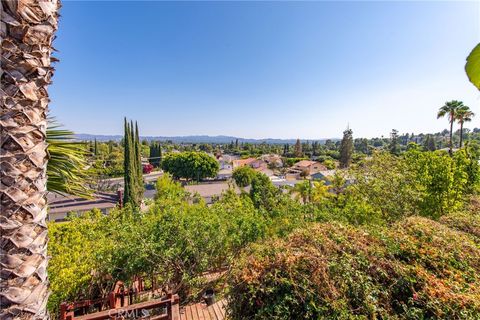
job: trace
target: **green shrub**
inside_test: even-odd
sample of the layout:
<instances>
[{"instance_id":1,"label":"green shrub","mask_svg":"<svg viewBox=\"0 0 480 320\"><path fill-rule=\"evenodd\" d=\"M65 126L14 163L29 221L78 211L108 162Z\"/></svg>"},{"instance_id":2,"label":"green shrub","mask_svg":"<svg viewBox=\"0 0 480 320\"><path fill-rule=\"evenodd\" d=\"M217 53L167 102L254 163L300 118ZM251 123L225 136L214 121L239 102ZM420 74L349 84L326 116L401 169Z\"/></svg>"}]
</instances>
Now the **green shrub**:
<instances>
[{"instance_id":1,"label":"green shrub","mask_svg":"<svg viewBox=\"0 0 480 320\"><path fill-rule=\"evenodd\" d=\"M392 222L409 215L421 215L436 219L445 214L459 210L463 206L468 195L474 192L480 178L480 172L476 159L471 157L463 150L456 152L453 157L444 152L423 152L413 149L399 156L395 156L385 152L378 152L358 165L350 169L348 174L354 182L346 189L346 199L355 203L367 203L375 213L379 213L385 221Z\"/></svg>"},{"instance_id":2,"label":"green shrub","mask_svg":"<svg viewBox=\"0 0 480 320\"><path fill-rule=\"evenodd\" d=\"M249 166L242 166L244 167L235 168L237 169L233 170L232 177L237 185L237 186L241 188L246 187L251 184L252 180L255 176L257 172Z\"/></svg>"}]
</instances>

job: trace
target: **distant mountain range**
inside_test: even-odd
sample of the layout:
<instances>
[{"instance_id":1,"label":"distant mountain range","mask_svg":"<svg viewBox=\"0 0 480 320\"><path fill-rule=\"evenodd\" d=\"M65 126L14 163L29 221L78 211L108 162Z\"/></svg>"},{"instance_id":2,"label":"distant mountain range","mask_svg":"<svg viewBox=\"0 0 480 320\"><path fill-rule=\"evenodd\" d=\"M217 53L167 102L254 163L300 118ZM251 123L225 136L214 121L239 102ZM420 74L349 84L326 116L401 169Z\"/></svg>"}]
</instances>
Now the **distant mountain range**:
<instances>
[{"instance_id":1,"label":"distant mountain range","mask_svg":"<svg viewBox=\"0 0 480 320\"><path fill-rule=\"evenodd\" d=\"M277 139L273 138L261 139L251 139L229 136L225 136L221 135L217 136L199 135L193 135L191 136L174 136L170 137L160 136L141 136L141 140L145 139L148 141L171 141L175 143L229 143L238 139L239 143L260 143L264 142L270 144L294 144L297 139ZM124 137L120 135L104 135L82 134L77 134L76 136L78 140L87 141L92 141L96 139L98 141L107 141L111 140L115 141L119 141ZM308 141L317 141L324 144L327 139L316 139ZM329 139L335 141L340 140L337 138ZM308 139L301 139L302 141L306 141Z\"/></svg>"}]
</instances>

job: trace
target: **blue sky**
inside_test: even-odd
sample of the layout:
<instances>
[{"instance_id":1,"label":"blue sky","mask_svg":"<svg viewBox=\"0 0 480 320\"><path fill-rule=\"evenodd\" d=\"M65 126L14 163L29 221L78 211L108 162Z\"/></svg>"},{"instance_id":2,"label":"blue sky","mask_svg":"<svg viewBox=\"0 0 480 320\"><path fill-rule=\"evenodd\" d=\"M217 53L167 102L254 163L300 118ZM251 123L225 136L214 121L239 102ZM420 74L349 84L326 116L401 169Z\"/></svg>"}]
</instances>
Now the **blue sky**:
<instances>
[{"instance_id":1,"label":"blue sky","mask_svg":"<svg viewBox=\"0 0 480 320\"><path fill-rule=\"evenodd\" d=\"M436 111L446 100L462 100L479 115L468 127L480 126L480 93L468 81L463 69L466 56L480 40L480 2L182 2L64 1L58 37L55 44L59 61L51 91L51 113L67 127L79 133L106 134L122 134L124 116L139 121L141 135L230 135L249 138L299 138L308 139L339 137L348 123L357 137L387 136L392 128L411 133L439 131L447 127L447 119L436 120Z\"/></svg>"}]
</instances>

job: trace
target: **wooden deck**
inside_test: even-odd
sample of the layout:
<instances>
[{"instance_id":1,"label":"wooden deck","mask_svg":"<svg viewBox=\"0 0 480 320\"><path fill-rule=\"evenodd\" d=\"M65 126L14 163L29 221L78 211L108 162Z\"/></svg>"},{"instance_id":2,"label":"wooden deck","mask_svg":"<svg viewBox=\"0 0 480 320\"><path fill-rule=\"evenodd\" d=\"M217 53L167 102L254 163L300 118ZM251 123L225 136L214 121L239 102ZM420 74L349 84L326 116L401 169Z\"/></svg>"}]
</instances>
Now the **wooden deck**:
<instances>
[{"instance_id":1,"label":"wooden deck","mask_svg":"<svg viewBox=\"0 0 480 320\"><path fill-rule=\"evenodd\" d=\"M221 300L216 302L216 303L212 305L207 307L205 303L201 303L193 304L185 306L180 309L180 320L222 320L226 319L225 310L226 303L225 300Z\"/></svg>"}]
</instances>

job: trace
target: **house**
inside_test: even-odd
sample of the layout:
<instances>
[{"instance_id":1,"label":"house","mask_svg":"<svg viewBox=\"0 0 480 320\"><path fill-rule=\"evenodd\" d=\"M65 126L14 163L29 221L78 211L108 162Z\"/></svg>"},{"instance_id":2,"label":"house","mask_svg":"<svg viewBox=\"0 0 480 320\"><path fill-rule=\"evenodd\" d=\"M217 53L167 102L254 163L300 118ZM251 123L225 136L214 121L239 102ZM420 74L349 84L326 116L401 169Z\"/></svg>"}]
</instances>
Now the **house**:
<instances>
[{"instance_id":1,"label":"house","mask_svg":"<svg viewBox=\"0 0 480 320\"><path fill-rule=\"evenodd\" d=\"M248 165L257 160L254 158L248 158L246 159L241 159L233 160L232 163L233 169L234 169Z\"/></svg>"},{"instance_id":2,"label":"house","mask_svg":"<svg viewBox=\"0 0 480 320\"><path fill-rule=\"evenodd\" d=\"M221 155L221 156L217 158L218 163L219 161L220 170L230 170L230 172L233 168L232 167L232 162L234 161L234 157L230 155L224 154Z\"/></svg>"},{"instance_id":3,"label":"house","mask_svg":"<svg viewBox=\"0 0 480 320\"><path fill-rule=\"evenodd\" d=\"M255 161L250 162L249 165L252 168L258 171L260 171L266 169L267 169L267 163L264 161L259 159L255 159Z\"/></svg>"},{"instance_id":4,"label":"house","mask_svg":"<svg viewBox=\"0 0 480 320\"><path fill-rule=\"evenodd\" d=\"M276 154L266 154L268 155L263 155L259 158L268 164L270 167L281 168L283 167L283 162L281 156Z\"/></svg>"},{"instance_id":5,"label":"house","mask_svg":"<svg viewBox=\"0 0 480 320\"><path fill-rule=\"evenodd\" d=\"M269 177L273 176L274 174L273 170L270 169L265 166L266 167L261 167L254 169L256 171L260 173L264 174Z\"/></svg>"},{"instance_id":6,"label":"house","mask_svg":"<svg viewBox=\"0 0 480 320\"><path fill-rule=\"evenodd\" d=\"M331 177L335 176L336 170L325 170L327 171L323 171L312 174L311 177L312 180L320 181L324 181L326 185L330 185L331 183Z\"/></svg>"},{"instance_id":7,"label":"house","mask_svg":"<svg viewBox=\"0 0 480 320\"><path fill-rule=\"evenodd\" d=\"M291 169L300 171L301 172L307 172L309 176L310 175L321 171L326 171L327 169L324 165L320 163L315 161L306 160L302 160L298 162L294 164L294 165Z\"/></svg>"},{"instance_id":8,"label":"house","mask_svg":"<svg viewBox=\"0 0 480 320\"><path fill-rule=\"evenodd\" d=\"M248 158L246 159L233 160L232 162L233 168L234 169L245 166L249 166L254 169L256 170L260 170L267 169L267 163L264 161L260 159L252 158Z\"/></svg>"},{"instance_id":9,"label":"house","mask_svg":"<svg viewBox=\"0 0 480 320\"><path fill-rule=\"evenodd\" d=\"M310 176L315 173L323 171L327 171L327 169L324 165L320 163L315 161L305 160L301 160L293 165L288 171L285 176L287 180L296 180Z\"/></svg>"}]
</instances>

